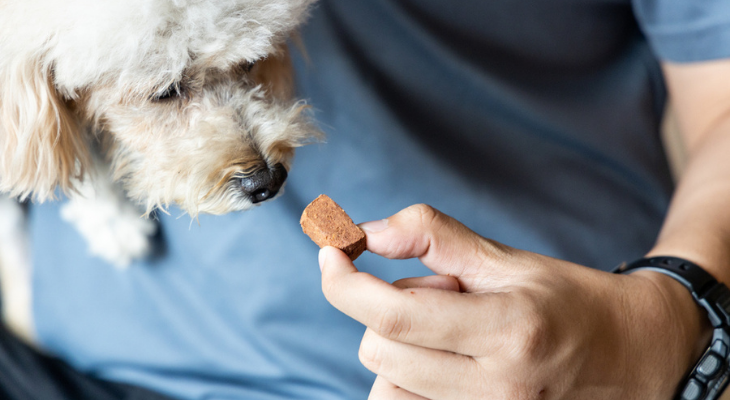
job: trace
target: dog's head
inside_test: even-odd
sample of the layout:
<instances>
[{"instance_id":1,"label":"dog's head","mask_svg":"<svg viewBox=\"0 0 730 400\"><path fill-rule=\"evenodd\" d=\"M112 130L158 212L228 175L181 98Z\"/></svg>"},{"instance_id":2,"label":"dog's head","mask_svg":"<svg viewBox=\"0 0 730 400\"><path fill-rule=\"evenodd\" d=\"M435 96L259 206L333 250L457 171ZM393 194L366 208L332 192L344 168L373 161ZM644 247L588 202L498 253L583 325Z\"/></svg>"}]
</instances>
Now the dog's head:
<instances>
[{"instance_id":1,"label":"dog's head","mask_svg":"<svg viewBox=\"0 0 730 400\"><path fill-rule=\"evenodd\" d=\"M151 209L176 203L191 215L242 210L274 196L285 180L295 149L318 134L302 113L304 105L291 99L291 71L285 41L305 18L311 0L235 0L214 2L194 0L68 0L8 0L0 3L0 190L19 197L50 198L57 188L72 190L74 183L84 178L96 151L112 165L114 179L121 181L129 197Z\"/></svg>"}]
</instances>

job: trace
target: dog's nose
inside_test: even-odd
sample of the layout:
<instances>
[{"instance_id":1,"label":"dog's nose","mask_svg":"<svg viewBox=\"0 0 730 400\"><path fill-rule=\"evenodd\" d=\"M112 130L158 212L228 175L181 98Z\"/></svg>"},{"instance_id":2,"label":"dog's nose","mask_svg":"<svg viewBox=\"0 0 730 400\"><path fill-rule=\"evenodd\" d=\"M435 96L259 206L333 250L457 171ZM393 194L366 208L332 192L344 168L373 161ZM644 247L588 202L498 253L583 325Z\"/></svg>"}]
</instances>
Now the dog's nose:
<instances>
[{"instance_id":1,"label":"dog's nose","mask_svg":"<svg viewBox=\"0 0 730 400\"><path fill-rule=\"evenodd\" d=\"M279 191L286 179L288 174L283 165L279 163L270 169L263 169L241 179L241 185L243 192L247 194L250 198L252 203L257 203L262 202L275 196Z\"/></svg>"}]
</instances>

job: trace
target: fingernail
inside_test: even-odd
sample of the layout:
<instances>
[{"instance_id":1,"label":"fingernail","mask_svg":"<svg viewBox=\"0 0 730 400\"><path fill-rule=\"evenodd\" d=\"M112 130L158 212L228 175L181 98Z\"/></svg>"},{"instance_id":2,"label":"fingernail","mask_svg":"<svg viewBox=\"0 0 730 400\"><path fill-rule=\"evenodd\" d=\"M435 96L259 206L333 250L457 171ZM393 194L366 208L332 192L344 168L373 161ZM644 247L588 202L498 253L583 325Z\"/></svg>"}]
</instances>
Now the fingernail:
<instances>
[{"instance_id":1,"label":"fingernail","mask_svg":"<svg viewBox=\"0 0 730 400\"><path fill-rule=\"evenodd\" d=\"M384 230L388 227L388 219L382 219L381 220L371 221L362 223L358 226L367 233L376 233L380 232Z\"/></svg>"},{"instance_id":2,"label":"fingernail","mask_svg":"<svg viewBox=\"0 0 730 400\"><path fill-rule=\"evenodd\" d=\"M320 270L321 271L322 271L327 258L325 249L323 248L319 250L318 259Z\"/></svg>"}]
</instances>

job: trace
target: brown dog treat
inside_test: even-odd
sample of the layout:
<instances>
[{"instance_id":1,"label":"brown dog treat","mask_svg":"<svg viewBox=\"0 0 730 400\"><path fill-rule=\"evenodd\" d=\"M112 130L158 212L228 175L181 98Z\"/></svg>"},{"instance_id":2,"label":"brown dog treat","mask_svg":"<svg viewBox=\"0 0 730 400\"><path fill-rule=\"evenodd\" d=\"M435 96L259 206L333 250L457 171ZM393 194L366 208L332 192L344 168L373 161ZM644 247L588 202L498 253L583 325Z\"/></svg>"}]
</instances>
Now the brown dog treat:
<instances>
[{"instance_id":1,"label":"brown dog treat","mask_svg":"<svg viewBox=\"0 0 730 400\"><path fill-rule=\"evenodd\" d=\"M339 205L326 195L320 195L305 208L300 221L303 230L319 247L332 246L338 248L348 255L353 262L366 248L366 237L364 232L359 228Z\"/></svg>"}]
</instances>

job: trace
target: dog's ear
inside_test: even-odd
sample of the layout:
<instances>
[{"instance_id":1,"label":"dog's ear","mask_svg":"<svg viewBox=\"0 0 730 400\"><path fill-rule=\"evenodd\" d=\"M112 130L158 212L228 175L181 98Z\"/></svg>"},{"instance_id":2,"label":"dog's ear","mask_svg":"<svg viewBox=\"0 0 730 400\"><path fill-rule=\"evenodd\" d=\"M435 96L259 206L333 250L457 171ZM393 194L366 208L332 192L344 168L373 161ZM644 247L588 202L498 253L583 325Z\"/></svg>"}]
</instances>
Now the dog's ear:
<instances>
[{"instance_id":1,"label":"dog's ear","mask_svg":"<svg viewBox=\"0 0 730 400\"><path fill-rule=\"evenodd\" d=\"M0 71L0 191L22 198L31 197L40 201L54 197L55 190L60 187L64 192L72 189L72 181L82 176L84 167L88 164L88 153L87 146L73 114L58 92L53 82L52 68L35 59L4 63Z\"/></svg>"},{"instance_id":2,"label":"dog's ear","mask_svg":"<svg viewBox=\"0 0 730 400\"><path fill-rule=\"evenodd\" d=\"M274 97L283 100L288 100L292 98L294 91L293 68L292 63L287 46L282 44L279 49L268 57L259 61L252 72L253 76L255 82L262 85Z\"/></svg>"}]
</instances>

